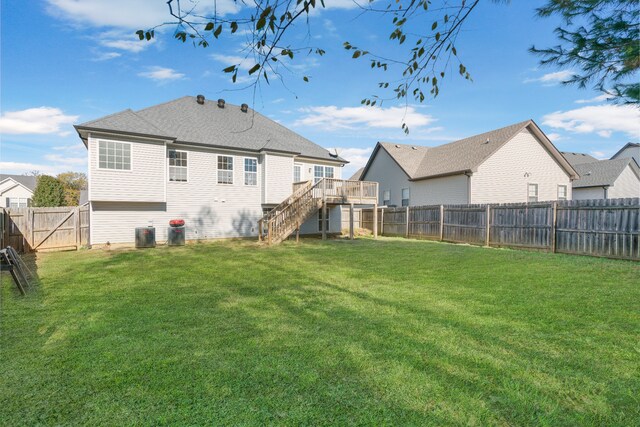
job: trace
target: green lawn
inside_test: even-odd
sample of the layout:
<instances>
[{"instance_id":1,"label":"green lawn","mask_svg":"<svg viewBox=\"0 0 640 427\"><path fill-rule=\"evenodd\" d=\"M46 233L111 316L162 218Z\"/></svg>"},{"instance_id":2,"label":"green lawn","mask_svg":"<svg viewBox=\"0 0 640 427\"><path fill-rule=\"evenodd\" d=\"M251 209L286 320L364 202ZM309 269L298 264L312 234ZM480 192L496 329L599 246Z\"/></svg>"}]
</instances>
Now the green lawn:
<instances>
[{"instance_id":1,"label":"green lawn","mask_svg":"<svg viewBox=\"0 0 640 427\"><path fill-rule=\"evenodd\" d=\"M385 238L372 240L289 243L264 249L251 242L225 242L149 250L67 252L38 255L39 290L22 298L4 275L0 304L0 424L5 425L231 425L285 424L306 425L640 425L640 263L520 251L498 250L411 240Z\"/></svg>"}]
</instances>

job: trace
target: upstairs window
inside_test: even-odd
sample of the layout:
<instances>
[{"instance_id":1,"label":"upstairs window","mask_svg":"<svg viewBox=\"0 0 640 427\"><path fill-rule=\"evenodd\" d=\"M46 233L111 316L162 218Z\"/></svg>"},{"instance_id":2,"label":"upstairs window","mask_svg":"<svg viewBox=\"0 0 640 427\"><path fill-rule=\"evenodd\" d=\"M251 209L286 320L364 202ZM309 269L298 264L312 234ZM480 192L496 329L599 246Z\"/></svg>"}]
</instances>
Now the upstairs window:
<instances>
[{"instance_id":1,"label":"upstairs window","mask_svg":"<svg viewBox=\"0 0 640 427\"><path fill-rule=\"evenodd\" d=\"M168 150L169 174L169 181L182 182L186 182L188 178L187 167L187 152L183 151L173 150Z\"/></svg>"},{"instance_id":2,"label":"upstairs window","mask_svg":"<svg viewBox=\"0 0 640 427\"><path fill-rule=\"evenodd\" d=\"M126 170L131 170L131 144L113 141L98 141L98 165L99 169Z\"/></svg>"},{"instance_id":3,"label":"upstairs window","mask_svg":"<svg viewBox=\"0 0 640 427\"><path fill-rule=\"evenodd\" d=\"M409 188L403 188L402 191L402 206L404 207L409 206L410 196L410 192Z\"/></svg>"},{"instance_id":4,"label":"upstairs window","mask_svg":"<svg viewBox=\"0 0 640 427\"><path fill-rule=\"evenodd\" d=\"M301 182L301 165L297 164L295 164L294 167L293 177L293 181L294 183Z\"/></svg>"},{"instance_id":5,"label":"upstairs window","mask_svg":"<svg viewBox=\"0 0 640 427\"><path fill-rule=\"evenodd\" d=\"M528 184L528 197L527 201L530 202L537 202L538 200L538 184L530 184L532 183Z\"/></svg>"},{"instance_id":6,"label":"upstairs window","mask_svg":"<svg viewBox=\"0 0 640 427\"><path fill-rule=\"evenodd\" d=\"M217 180L218 184L233 184L233 157L229 156L223 156L219 155L217 159L217 163L218 175Z\"/></svg>"},{"instance_id":7,"label":"upstairs window","mask_svg":"<svg viewBox=\"0 0 640 427\"><path fill-rule=\"evenodd\" d=\"M253 158L244 158L244 184L248 186L257 186L257 159Z\"/></svg>"},{"instance_id":8,"label":"upstairs window","mask_svg":"<svg viewBox=\"0 0 640 427\"><path fill-rule=\"evenodd\" d=\"M315 165L314 168L314 183L316 183L322 179L323 178L334 178L334 167L330 166L325 166Z\"/></svg>"},{"instance_id":9,"label":"upstairs window","mask_svg":"<svg viewBox=\"0 0 640 427\"><path fill-rule=\"evenodd\" d=\"M567 186L565 185L558 185L557 199L560 200L567 200Z\"/></svg>"},{"instance_id":10,"label":"upstairs window","mask_svg":"<svg viewBox=\"0 0 640 427\"><path fill-rule=\"evenodd\" d=\"M384 190L383 193L383 200L382 202L384 206L388 206L390 203L390 190Z\"/></svg>"}]
</instances>

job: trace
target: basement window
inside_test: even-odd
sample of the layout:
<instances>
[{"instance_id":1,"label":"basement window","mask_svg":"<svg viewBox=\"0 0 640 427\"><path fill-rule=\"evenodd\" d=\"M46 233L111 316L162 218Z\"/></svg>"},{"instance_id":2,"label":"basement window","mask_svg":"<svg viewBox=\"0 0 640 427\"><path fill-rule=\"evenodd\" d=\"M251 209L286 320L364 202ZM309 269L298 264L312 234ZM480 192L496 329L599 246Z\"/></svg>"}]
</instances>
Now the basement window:
<instances>
[{"instance_id":1,"label":"basement window","mask_svg":"<svg viewBox=\"0 0 640 427\"><path fill-rule=\"evenodd\" d=\"M180 182L187 182L188 177L187 160L187 151L181 151L170 149L172 150L168 150L169 177L169 181Z\"/></svg>"},{"instance_id":2,"label":"basement window","mask_svg":"<svg viewBox=\"0 0 640 427\"><path fill-rule=\"evenodd\" d=\"M217 180L218 184L233 184L233 156L226 156L218 155L217 165L218 167L218 175Z\"/></svg>"},{"instance_id":3,"label":"basement window","mask_svg":"<svg viewBox=\"0 0 640 427\"><path fill-rule=\"evenodd\" d=\"M538 184L534 184L530 183L529 185L528 183L528 196L527 201L530 202L537 202L538 200Z\"/></svg>"}]
</instances>

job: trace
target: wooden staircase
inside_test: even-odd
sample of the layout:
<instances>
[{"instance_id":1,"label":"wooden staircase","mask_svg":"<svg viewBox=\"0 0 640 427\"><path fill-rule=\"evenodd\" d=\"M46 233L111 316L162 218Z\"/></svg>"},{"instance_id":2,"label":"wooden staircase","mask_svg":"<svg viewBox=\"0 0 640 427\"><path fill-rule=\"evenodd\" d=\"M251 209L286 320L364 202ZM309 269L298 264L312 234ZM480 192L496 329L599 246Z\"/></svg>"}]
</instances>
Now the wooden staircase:
<instances>
[{"instance_id":1,"label":"wooden staircase","mask_svg":"<svg viewBox=\"0 0 640 427\"><path fill-rule=\"evenodd\" d=\"M258 221L259 235L259 240L271 244L278 244L287 238L321 208L328 203L333 204L372 204L377 205L378 184L373 182L340 180L331 178L324 178L314 184L310 181L294 184L294 193L266 214Z\"/></svg>"}]
</instances>

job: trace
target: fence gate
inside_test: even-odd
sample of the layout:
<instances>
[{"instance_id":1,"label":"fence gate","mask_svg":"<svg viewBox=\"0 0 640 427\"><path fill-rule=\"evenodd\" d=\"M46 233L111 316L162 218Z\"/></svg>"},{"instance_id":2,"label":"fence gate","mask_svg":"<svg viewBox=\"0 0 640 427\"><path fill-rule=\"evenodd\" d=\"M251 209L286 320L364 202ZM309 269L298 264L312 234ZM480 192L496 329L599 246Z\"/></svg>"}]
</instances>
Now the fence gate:
<instances>
[{"instance_id":1,"label":"fence gate","mask_svg":"<svg viewBox=\"0 0 640 427\"><path fill-rule=\"evenodd\" d=\"M76 249L89 244L89 213L88 204L79 207L33 208L13 208L5 209L3 215L3 229L4 233L3 240L4 245L13 247L20 252L50 249Z\"/></svg>"}]
</instances>

